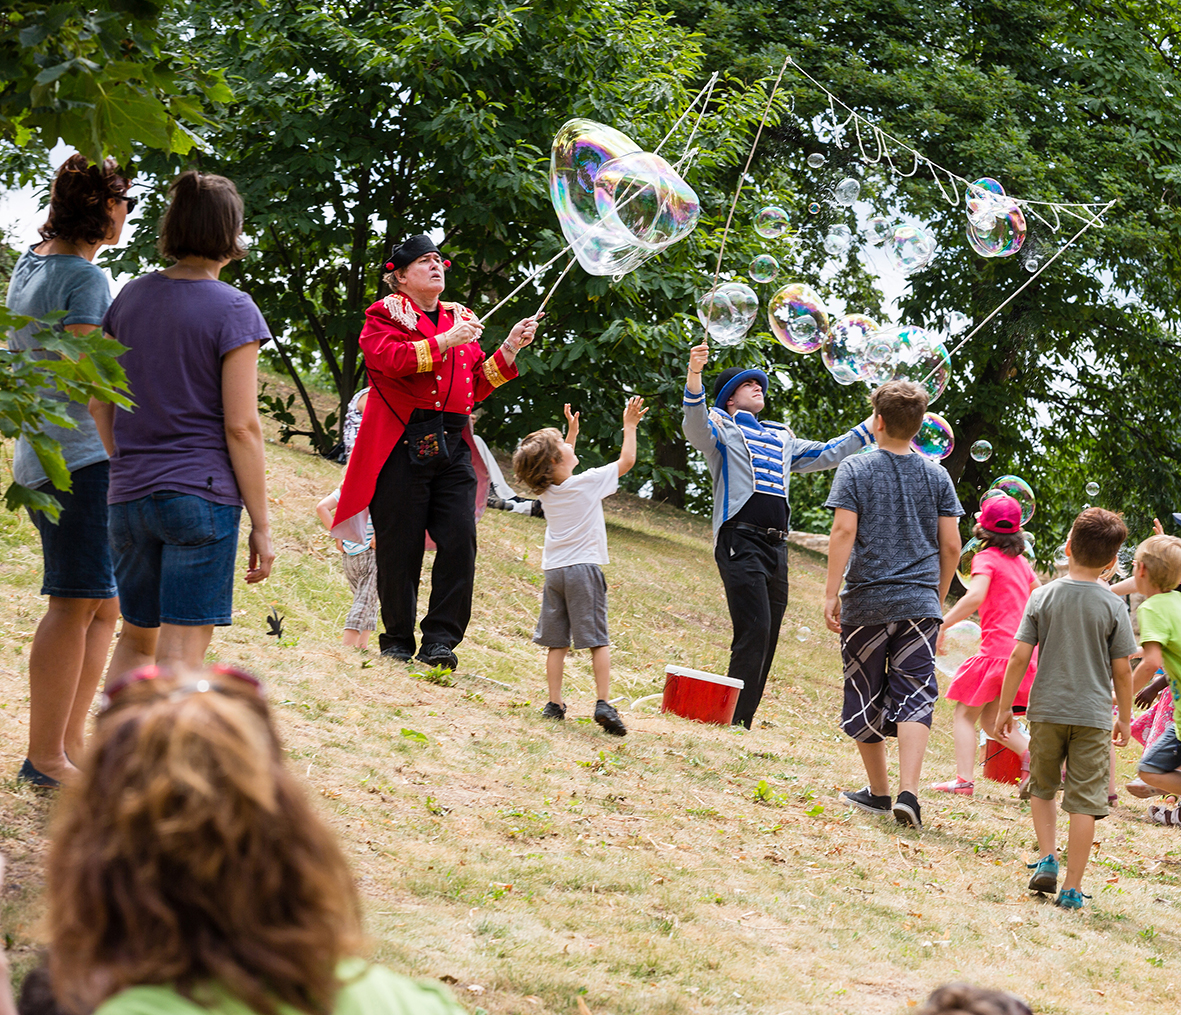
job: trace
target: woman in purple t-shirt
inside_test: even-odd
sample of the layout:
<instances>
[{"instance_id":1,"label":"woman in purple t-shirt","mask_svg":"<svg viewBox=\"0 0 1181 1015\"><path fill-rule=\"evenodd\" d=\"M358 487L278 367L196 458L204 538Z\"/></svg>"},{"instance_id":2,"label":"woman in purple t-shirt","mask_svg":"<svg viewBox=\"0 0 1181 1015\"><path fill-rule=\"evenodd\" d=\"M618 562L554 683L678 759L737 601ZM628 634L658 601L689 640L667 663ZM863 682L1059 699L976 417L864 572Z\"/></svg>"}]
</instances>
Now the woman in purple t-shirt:
<instances>
[{"instance_id":1,"label":"woman in purple t-shirt","mask_svg":"<svg viewBox=\"0 0 1181 1015\"><path fill-rule=\"evenodd\" d=\"M157 661L201 666L215 626L230 625L239 518L244 503L250 519L248 584L267 578L274 558L268 519L262 430L257 410L257 353L270 334L262 315L248 295L217 279L222 268L242 256L243 203L231 180L190 170L174 180L170 190L172 201L161 222L158 250L175 264L131 281L117 296L103 320L104 331L129 348L120 359L136 406L133 412L93 401L90 407L111 458L110 535L124 623L108 672L108 682L133 668Z\"/></svg>"}]
</instances>

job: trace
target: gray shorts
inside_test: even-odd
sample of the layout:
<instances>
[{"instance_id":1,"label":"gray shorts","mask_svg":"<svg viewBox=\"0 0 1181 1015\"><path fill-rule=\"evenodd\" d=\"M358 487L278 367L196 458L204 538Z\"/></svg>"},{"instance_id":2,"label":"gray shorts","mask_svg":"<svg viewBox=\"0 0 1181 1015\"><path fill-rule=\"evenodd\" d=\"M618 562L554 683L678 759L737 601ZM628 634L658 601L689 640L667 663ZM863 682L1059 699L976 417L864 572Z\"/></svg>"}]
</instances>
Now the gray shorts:
<instances>
[{"instance_id":1,"label":"gray shorts","mask_svg":"<svg viewBox=\"0 0 1181 1015\"><path fill-rule=\"evenodd\" d=\"M532 642L551 648L593 648L607 645L609 641L607 625L607 585L601 568L594 564L578 564L546 571L541 611Z\"/></svg>"}]
</instances>

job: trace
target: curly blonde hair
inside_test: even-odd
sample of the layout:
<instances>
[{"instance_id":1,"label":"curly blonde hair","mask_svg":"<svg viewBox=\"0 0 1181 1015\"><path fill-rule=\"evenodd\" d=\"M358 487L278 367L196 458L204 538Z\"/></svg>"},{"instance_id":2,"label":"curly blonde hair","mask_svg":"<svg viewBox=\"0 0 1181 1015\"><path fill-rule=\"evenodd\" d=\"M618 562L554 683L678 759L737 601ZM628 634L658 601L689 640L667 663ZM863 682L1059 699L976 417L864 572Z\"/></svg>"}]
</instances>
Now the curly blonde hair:
<instances>
[{"instance_id":1,"label":"curly blonde hair","mask_svg":"<svg viewBox=\"0 0 1181 1015\"><path fill-rule=\"evenodd\" d=\"M75 783L69 788L55 826L47 873L52 979L59 999L72 1010L91 1011L107 998L134 985L167 984L199 1004L215 981L257 1013L276 1015L282 1003L312 1015L330 1014L338 991L337 962L359 948L359 903L344 855L287 768L264 700L250 683L212 672L161 676L129 684L97 719L94 741Z\"/></svg>"},{"instance_id":2,"label":"curly blonde hair","mask_svg":"<svg viewBox=\"0 0 1181 1015\"><path fill-rule=\"evenodd\" d=\"M554 466L561 460L561 445L565 442L561 432L551 427L533 432L521 440L513 456L512 465L515 476L535 494L540 494L551 486Z\"/></svg>"}]
</instances>

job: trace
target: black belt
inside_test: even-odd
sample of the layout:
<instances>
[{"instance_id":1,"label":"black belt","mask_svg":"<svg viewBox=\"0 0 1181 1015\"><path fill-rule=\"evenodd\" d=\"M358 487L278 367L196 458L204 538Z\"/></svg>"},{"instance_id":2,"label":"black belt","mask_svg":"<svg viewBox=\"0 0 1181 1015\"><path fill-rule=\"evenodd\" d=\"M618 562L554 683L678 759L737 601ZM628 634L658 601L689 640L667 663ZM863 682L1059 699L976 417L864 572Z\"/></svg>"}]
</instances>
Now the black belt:
<instances>
[{"instance_id":1,"label":"black belt","mask_svg":"<svg viewBox=\"0 0 1181 1015\"><path fill-rule=\"evenodd\" d=\"M769 543L776 545L786 542L789 535L788 531L758 526L744 522L729 522L723 524L722 528L730 528L745 534L756 535L761 537Z\"/></svg>"},{"instance_id":2,"label":"black belt","mask_svg":"<svg viewBox=\"0 0 1181 1015\"><path fill-rule=\"evenodd\" d=\"M408 423L434 422L442 415L445 433L453 434L461 432L469 421L468 415L462 413L446 412L441 412L418 408L411 412Z\"/></svg>"}]
</instances>

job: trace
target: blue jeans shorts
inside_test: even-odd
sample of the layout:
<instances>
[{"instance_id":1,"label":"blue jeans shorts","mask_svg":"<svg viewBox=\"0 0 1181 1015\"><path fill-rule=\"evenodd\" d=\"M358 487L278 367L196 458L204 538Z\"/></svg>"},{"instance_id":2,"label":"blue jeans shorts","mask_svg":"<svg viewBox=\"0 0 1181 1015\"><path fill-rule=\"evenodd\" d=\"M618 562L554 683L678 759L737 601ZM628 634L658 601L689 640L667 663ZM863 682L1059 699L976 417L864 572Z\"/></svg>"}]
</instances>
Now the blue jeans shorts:
<instances>
[{"instance_id":1,"label":"blue jeans shorts","mask_svg":"<svg viewBox=\"0 0 1181 1015\"><path fill-rule=\"evenodd\" d=\"M1164 731L1152 745L1145 750L1138 766L1140 770L1161 774L1171 773L1181 768L1181 744L1178 740L1175 723L1169 722Z\"/></svg>"},{"instance_id":2,"label":"blue jeans shorts","mask_svg":"<svg viewBox=\"0 0 1181 1015\"><path fill-rule=\"evenodd\" d=\"M107 495L110 463L103 461L71 472L72 488L69 492L59 491L49 483L38 487L39 492L51 494L60 502L62 508L57 524L42 512L30 510L30 518L40 533L44 564L42 595L80 599L111 599L117 592L107 531L108 525Z\"/></svg>"},{"instance_id":3,"label":"blue jeans shorts","mask_svg":"<svg viewBox=\"0 0 1181 1015\"><path fill-rule=\"evenodd\" d=\"M164 623L181 626L223 626L231 624L233 583L241 506L219 504L194 495L168 491L158 491L140 499L110 505L110 539L124 620L137 627L155 628Z\"/></svg>"}]
</instances>

